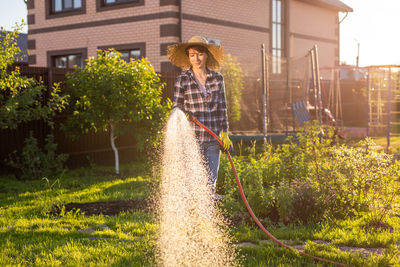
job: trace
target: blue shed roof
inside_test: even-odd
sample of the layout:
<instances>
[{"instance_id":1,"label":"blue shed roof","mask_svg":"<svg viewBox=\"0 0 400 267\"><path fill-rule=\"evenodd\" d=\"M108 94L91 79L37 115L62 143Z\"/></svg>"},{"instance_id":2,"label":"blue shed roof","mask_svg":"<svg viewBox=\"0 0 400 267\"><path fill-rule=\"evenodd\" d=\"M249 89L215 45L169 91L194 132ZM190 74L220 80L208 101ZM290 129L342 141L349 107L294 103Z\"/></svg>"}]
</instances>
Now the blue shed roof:
<instances>
[{"instance_id":1,"label":"blue shed roof","mask_svg":"<svg viewBox=\"0 0 400 267\"><path fill-rule=\"evenodd\" d=\"M28 34L24 33L20 33L17 39L17 44L23 53L27 55L22 58L24 59L17 61L20 62L27 63L28 61L27 53L28 49ZM0 32L0 39L1 41L4 39L5 35L3 32Z\"/></svg>"}]
</instances>

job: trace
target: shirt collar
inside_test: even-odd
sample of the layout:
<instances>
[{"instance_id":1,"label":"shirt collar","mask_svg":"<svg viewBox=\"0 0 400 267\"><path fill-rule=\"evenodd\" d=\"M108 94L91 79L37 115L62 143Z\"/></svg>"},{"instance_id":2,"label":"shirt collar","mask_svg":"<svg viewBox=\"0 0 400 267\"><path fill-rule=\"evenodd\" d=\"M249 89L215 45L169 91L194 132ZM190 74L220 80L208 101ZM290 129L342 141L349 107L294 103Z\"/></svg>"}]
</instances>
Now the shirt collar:
<instances>
[{"instance_id":1,"label":"shirt collar","mask_svg":"<svg viewBox=\"0 0 400 267\"><path fill-rule=\"evenodd\" d=\"M187 71L192 78L194 79L194 73L192 67L190 67ZM207 75L207 79L211 77L212 77L212 73L210 69L208 68L206 68Z\"/></svg>"}]
</instances>

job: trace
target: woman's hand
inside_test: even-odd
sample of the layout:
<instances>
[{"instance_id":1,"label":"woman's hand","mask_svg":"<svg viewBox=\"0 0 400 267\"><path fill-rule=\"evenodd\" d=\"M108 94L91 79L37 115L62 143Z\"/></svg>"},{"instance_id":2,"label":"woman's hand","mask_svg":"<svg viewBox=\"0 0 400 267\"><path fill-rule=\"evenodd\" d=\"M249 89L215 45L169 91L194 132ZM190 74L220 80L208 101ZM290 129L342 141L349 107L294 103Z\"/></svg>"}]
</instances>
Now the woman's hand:
<instances>
[{"instance_id":1,"label":"woman's hand","mask_svg":"<svg viewBox=\"0 0 400 267\"><path fill-rule=\"evenodd\" d=\"M229 138L228 133L226 132L222 132L220 133L221 139L221 140L223 143L223 147L224 151L227 151L231 149L233 145L230 139Z\"/></svg>"}]
</instances>

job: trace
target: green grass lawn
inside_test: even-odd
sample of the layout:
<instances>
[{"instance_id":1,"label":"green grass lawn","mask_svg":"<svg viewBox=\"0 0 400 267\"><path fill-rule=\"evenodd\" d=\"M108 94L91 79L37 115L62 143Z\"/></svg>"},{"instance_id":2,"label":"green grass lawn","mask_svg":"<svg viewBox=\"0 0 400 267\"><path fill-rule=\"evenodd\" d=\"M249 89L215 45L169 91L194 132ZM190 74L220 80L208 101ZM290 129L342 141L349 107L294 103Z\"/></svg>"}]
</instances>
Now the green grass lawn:
<instances>
[{"instance_id":1,"label":"green grass lawn","mask_svg":"<svg viewBox=\"0 0 400 267\"><path fill-rule=\"evenodd\" d=\"M400 136L392 137L394 136L390 137L390 152L395 153L400 153ZM386 136L384 137L374 137L372 138L375 143L380 146L386 150L387 144L387 138Z\"/></svg>"},{"instance_id":2,"label":"green grass lawn","mask_svg":"<svg viewBox=\"0 0 400 267\"><path fill-rule=\"evenodd\" d=\"M121 166L122 174L119 178L112 174L112 167L100 167L76 169L65 173L57 179L30 181L20 181L11 176L0 178L0 266L155 266L154 249L157 230L157 225L151 214L143 211L124 212L114 216L97 215L89 216L74 212L65 212L56 216L51 214L52 208L74 202L90 202L120 200L141 199L149 197L154 180L151 175L151 167L143 162ZM395 216L390 219L391 229L374 231L363 229L363 218L355 220L333 221L307 226L266 224L267 228L279 239L288 240L292 245L306 243L305 252L343 262L355 266L399 266L400 258L394 244L400 240L400 218ZM271 242L266 242L267 237L250 222L239 226L231 227L231 232L236 243L250 242L253 246L237 247L239 257L238 262L244 266L327 266L299 255L294 252L281 249ZM345 252L338 249L339 244L355 247L382 247L384 252L378 255L366 257L358 253ZM324 240L328 244L318 244L308 240Z\"/></svg>"}]
</instances>

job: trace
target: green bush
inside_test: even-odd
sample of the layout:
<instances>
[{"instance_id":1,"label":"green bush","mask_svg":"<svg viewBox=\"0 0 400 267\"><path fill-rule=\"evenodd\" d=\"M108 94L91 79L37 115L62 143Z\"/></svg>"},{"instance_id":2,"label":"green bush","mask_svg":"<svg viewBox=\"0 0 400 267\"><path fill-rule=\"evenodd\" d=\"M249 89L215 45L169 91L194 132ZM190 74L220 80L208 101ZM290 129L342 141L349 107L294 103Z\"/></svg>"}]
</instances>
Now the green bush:
<instances>
[{"instance_id":1,"label":"green bush","mask_svg":"<svg viewBox=\"0 0 400 267\"><path fill-rule=\"evenodd\" d=\"M24 146L21 155L20 155L15 151L11 153L7 162L11 166L21 171L21 179L40 179L44 177L51 177L61 173L65 169L64 164L68 157L68 154L56 154L57 146L54 142L54 135L47 135L45 142L44 149L41 149L38 145L37 139L33 137L32 132L30 132L30 137L26 138L24 142Z\"/></svg>"},{"instance_id":2,"label":"green bush","mask_svg":"<svg viewBox=\"0 0 400 267\"><path fill-rule=\"evenodd\" d=\"M226 90L226 97L228 117L229 123L232 124L240 121L241 116L241 112L240 103L241 105L242 92L244 88L243 72L237 60L230 55L227 55L221 67L220 71L224 78L224 82Z\"/></svg>"},{"instance_id":3,"label":"green bush","mask_svg":"<svg viewBox=\"0 0 400 267\"><path fill-rule=\"evenodd\" d=\"M91 131L96 132L109 132L110 144L114 151L116 174L119 174L119 151L114 141L128 131L135 141L138 152L142 152L148 145L158 146L161 136L161 131L170 109L172 103L168 100L163 101L162 92L165 84L160 81L159 75L155 72L153 67L147 59L131 59L128 63L123 60L120 53L111 49L106 51L99 50L96 58L89 58L83 68L78 68L72 73L68 74L67 87L71 94L70 115L63 126L68 136L77 139L81 136Z\"/></svg>"},{"instance_id":4,"label":"green bush","mask_svg":"<svg viewBox=\"0 0 400 267\"><path fill-rule=\"evenodd\" d=\"M351 215L360 212L370 212L376 219L381 220L385 219L386 215L398 209L399 201L400 186L398 178L400 175L400 166L399 162L393 160L393 156L385 153L372 150L368 150L364 147L369 147L373 146L372 141L367 139L358 147L351 147L341 146L335 149L330 152L330 163L325 165L323 169L323 175L319 179L315 179L315 183L320 183L322 190L329 186L337 195L336 200L337 212L342 215Z\"/></svg>"},{"instance_id":5,"label":"green bush","mask_svg":"<svg viewBox=\"0 0 400 267\"><path fill-rule=\"evenodd\" d=\"M394 161L392 156L381 152L365 149L373 146L368 139L353 147L341 145L336 142L333 129L320 127L317 123L313 122L306 125L295 138L288 138L286 143L278 147L267 146L262 154L237 157L234 160L237 171L250 204L257 215L261 217L270 216L277 213L280 221L285 223L298 221L303 223L320 221L332 217L345 217L357 215L361 212L366 212L370 214L375 222L383 222L389 213L396 211L399 207L400 184L398 178L400 174L400 165L398 161ZM231 212L244 212L243 206L239 204L240 198L233 178L227 160L221 160L221 175L223 182L223 190L227 197L225 201Z\"/></svg>"},{"instance_id":6,"label":"green bush","mask_svg":"<svg viewBox=\"0 0 400 267\"><path fill-rule=\"evenodd\" d=\"M55 84L48 90L46 86L40 81L21 75L19 66L12 68L18 59L22 59L24 55L16 42L23 25L16 25L15 29L10 32L4 31L2 26L0 32L3 36L0 41L0 129L16 129L20 123L33 121L42 119L47 120L54 116L58 112L62 111L66 107L69 96L65 95L61 97L60 92L59 83Z\"/></svg>"}]
</instances>

